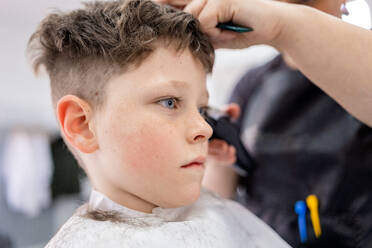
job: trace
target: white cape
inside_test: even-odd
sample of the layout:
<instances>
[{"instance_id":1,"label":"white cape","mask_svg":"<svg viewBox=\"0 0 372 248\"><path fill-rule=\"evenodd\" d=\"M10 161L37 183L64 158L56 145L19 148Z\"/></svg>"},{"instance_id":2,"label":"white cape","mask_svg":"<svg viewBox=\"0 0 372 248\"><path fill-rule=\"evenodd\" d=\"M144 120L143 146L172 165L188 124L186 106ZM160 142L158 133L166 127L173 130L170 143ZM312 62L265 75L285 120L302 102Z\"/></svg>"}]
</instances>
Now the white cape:
<instances>
[{"instance_id":1,"label":"white cape","mask_svg":"<svg viewBox=\"0 0 372 248\"><path fill-rule=\"evenodd\" d=\"M80 210L67 221L53 239L48 243L47 247L62 248L83 247L112 248L119 247L142 248L164 248L168 247L175 248L188 248L192 247L203 248L251 248L259 248L264 247L269 248L286 248L291 247L284 241L269 227L254 215L236 202L220 198L209 192L203 191L198 201L189 206L172 209L154 208L151 214L144 213L132 210L115 203L97 191L93 191L88 205L84 205ZM119 211L129 220L125 222L115 223L108 221L98 221L79 216L88 208L92 209L111 210Z\"/></svg>"}]
</instances>

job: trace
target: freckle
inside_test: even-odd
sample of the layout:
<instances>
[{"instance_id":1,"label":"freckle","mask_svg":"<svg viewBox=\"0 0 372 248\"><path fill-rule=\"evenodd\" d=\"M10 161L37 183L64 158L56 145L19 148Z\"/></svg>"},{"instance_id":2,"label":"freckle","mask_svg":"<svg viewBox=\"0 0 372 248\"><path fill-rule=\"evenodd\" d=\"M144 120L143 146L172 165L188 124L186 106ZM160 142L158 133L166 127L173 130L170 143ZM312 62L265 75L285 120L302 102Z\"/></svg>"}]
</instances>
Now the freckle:
<instances>
[{"instance_id":1,"label":"freckle","mask_svg":"<svg viewBox=\"0 0 372 248\"><path fill-rule=\"evenodd\" d=\"M95 96L98 96L98 92L95 92Z\"/></svg>"}]
</instances>

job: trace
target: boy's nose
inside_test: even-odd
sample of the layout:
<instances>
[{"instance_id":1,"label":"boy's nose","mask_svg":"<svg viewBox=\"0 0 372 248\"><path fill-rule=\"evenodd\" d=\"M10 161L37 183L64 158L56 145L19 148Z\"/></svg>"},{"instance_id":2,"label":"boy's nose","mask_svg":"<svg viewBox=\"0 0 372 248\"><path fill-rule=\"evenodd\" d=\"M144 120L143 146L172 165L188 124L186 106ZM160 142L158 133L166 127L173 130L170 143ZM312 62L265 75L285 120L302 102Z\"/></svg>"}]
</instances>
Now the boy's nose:
<instances>
[{"instance_id":1,"label":"boy's nose","mask_svg":"<svg viewBox=\"0 0 372 248\"><path fill-rule=\"evenodd\" d=\"M212 128L205 120L200 114L198 111L197 113L192 116L191 119L189 119L187 127L187 138L189 143L197 143L206 141L212 136L213 130Z\"/></svg>"}]
</instances>

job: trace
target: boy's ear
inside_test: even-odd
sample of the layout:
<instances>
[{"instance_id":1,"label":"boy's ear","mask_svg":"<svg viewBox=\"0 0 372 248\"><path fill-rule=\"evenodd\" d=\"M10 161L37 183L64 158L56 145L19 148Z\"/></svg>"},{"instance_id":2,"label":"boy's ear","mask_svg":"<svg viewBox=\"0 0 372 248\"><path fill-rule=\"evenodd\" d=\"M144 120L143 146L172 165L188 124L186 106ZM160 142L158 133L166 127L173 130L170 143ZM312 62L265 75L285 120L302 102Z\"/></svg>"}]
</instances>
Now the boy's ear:
<instances>
[{"instance_id":1,"label":"boy's ear","mask_svg":"<svg viewBox=\"0 0 372 248\"><path fill-rule=\"evenodd\" d=\"M66 140L76 149L84 153L92 153L98 149L98 143L94 132L90 129L90 125L92 125L92 109L90 105L85 101L76 96L72 95L66 95L59 100L57 104L57 117L63 134Z\"/></svg>"}]
</instances>

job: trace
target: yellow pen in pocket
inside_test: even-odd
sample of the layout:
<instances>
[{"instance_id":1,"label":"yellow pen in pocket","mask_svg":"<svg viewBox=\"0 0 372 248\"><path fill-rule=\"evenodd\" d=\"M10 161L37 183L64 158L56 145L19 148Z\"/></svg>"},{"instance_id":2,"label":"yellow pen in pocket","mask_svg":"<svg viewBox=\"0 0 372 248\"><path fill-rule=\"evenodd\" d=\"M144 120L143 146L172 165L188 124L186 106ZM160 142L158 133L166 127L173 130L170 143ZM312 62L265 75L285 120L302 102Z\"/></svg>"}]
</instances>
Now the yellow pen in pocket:
<instances>
[{"instance_id":1,"label":"yellow pen in pocket","mask_svg":"<svg viewBox=\"0 0 372 248\"><path fill-rule=\"evenodd\" d=\"M319 205L318 198L314 195L310 195L306 198L306 202L308 207L310 211L310 216L312 223L314 231L316 238L319 238L321 235L321 228L319 216L319 209L318 211Z\"/></svg>"}]
</instances>

